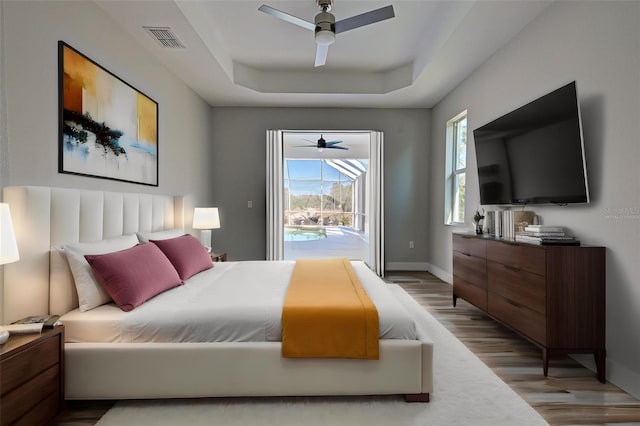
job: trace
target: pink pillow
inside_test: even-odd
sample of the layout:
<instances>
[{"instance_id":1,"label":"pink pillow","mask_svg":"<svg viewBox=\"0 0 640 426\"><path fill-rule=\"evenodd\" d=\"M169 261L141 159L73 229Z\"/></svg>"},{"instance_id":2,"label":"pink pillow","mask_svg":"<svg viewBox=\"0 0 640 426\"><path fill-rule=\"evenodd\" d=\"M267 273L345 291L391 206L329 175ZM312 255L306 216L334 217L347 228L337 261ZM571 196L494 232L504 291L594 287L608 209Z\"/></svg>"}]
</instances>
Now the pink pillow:
<instances>
[{"instance_id":1,"label":"pink pillow","mask_svg":"<svg viewBox=\"0 0 640 426\"><path fill-rule=\"evenodd\" d=\"M211 257L199 240L188 234L174 238L162 240L151 240L151 242L157 245L171 262L183 281L198 273L213 267L213 263Z\"/></svg>"},{"instance_id":2,"label":"pink pillow","mask_svg":"<svg viewBox=\"0 0 640 426\"><path fill-rule=\"evenodd\" d=\"M97 280L123 311L130 311L155 296L182 283L175 269L165 255L153 244L148 243L137 245L131 248L107 254L97 255L84 255L90 265Z\"/></svg>"}]
</instances>

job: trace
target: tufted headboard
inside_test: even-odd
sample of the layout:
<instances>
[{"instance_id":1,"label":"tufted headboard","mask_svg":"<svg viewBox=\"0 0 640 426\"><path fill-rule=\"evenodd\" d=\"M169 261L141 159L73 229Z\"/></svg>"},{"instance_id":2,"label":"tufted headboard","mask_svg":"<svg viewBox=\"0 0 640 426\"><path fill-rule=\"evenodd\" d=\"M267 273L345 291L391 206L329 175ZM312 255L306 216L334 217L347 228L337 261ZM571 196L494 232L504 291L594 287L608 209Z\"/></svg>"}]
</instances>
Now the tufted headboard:
<instances>
[{"instance_id":1,"label":"tufted headboard","mask_svg":"<svg viewBox=\"0 0 640 426\"><path fill-rule=\"evenodd\" d=\"M147 232L175 228L184 229L183 198L174 196L31 186L21 186L3 188L3 200L10 206L20 257L18 262L4 265L3 312L2 324L30 315L42 315L50 313L50 248L70 243L94 241L139 232Z\"/></svg>"}]
</instances>

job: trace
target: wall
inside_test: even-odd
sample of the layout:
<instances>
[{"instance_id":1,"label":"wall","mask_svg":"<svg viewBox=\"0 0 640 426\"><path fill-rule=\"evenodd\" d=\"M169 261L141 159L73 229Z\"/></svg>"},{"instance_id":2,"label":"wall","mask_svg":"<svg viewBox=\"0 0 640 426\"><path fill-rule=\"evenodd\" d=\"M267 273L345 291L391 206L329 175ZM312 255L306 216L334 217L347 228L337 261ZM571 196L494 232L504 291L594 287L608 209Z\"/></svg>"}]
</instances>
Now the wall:
<instances>
[{"instance_id":1,"label":"wall","mask_svg":"<svg viewBox=\"0 0 640 426\"><path fill-rule=\"evenodd\" d=\"M194 204L207 205L211 202L211 180L209 160L212 151L210 119L211 109L204 101L137 44L104 12L91 1L2 1L2 53L4 57L4 68L0 73L6 105L7 127L0 132L2 137L1 185L37 185L121 191L185 195L185 210L188 227L191 208ZM57 40L63 40L159 103L159 186L155 187L58 173L58 71Z\"/></svg>"},{"instance_id":2,"label":"wall","mask_svg":"<svg viewBox=\"0 0 640 426\"><path fill-rule=\"evenodd\" d=\"M445 132L446 121L464 109L468 109L468 122L470 130L576 79L582 114L588 176L592 202L588 205L563 207L539 206L532 207L545 223L565 226L585 244L607 246L607 367L609 380L635 395L640 396L640 335L636 331L640 318L640 177L638 170L640 119L640 2L577 2L561 1L555 3L441 101L432 111L432 139L430 181L430 262L433 269L449 280L451 275L451 227L443 225L442 195L444 186ZM468 223L479 202L478 185L473 138L470 133L468 148L468 174L466 204ZM592 366L591 357L579 357L580 361Z\"/></svg>"},{"instance_id":3,"label":"wall","mask_svg":"<svg viewBox=\"0 0 640 426\"><path fill-rule=\"evenodd\" d=\"M265 183L266 173L266 129L307 130L379 130L384 132L385 170L385 231L386 262L390 269L406 268L426 270L427 248L427 208L429 167L427 161L429 149L430 111L425 109L325 109L303 108L213 108L213 137L215 141L215 150L212 163L215 201L220 210L222 224L221 229L213 231L214 246L226 250L234 260L264 259L266 250L265 234L266 230ZM409 240L415 240L415 249L409 249ZM246 208L249 200L253 201L253 209Z\"/></svg>"},{"instance_id":4,"label":"wall","mask_svg":"<svg viewBox=\"0 0 640 426\"><path fill-rule=\"evenodd\" d=\"M5 57L3 20L4 10L4 3L0 0L0 187L4 185L8 168L8 145L6 123L7 123L6 114L6 101L5 78ZM0 271L0 319L3 318L4 295L3 292L4 284L2 271Z\"/></svg>"},{"instance_id":5,"label":"wall","mask_svg":"<svg viewBox=\"0 0 640 426\"><path fill-rule=\"evenodd\" d=\"M111 18L92 2L4 1L4 34L8 115L8 153L10 160L6 186L27 184L153 193L183 194L206 203L210 202L209 185L210 170L207 159L211 153L210 107L185 84L164 68L150 54L135 43ZM58 136L57 124L58 116L57 105L58 99L57 40L63 40L159 103L159 187L154 187L57 173Z\"/></svg>"},{"instance_id":6,"label":"wall","mask_svg":"<svg viewBox=\"0 0 640 426\"><path fill-rule=\"evenodd\" d=\"M0 1L0 188L6 179L6 174L8 170L8 157L7 153L8 145L7 137L6 98L5 75L5 49L4 42L3 17L4 3Z\"/></svg>"}]
</instances>

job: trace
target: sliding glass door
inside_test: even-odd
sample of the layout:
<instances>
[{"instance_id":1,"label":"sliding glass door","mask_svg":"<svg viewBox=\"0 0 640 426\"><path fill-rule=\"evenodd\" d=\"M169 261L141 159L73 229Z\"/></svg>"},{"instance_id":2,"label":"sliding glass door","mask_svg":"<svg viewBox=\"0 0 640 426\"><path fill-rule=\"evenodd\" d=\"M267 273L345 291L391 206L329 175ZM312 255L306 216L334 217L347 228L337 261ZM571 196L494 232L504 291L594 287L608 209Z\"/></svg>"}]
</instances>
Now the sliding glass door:
<instances>
[{"instance_id":1,"label":"sliding glass door","mask_svg":"<svg viewBox=\"0 0 640 426\"><path fill-rule=\"evenodd\" d=\"M346 257L353 260L363 260L378 274L383 275L382 203L382 134L378 132L341 132L269 131L267 137L268 150L267 154L268 259L287 259L329 257Z\"/></svg>"}]
</instances>

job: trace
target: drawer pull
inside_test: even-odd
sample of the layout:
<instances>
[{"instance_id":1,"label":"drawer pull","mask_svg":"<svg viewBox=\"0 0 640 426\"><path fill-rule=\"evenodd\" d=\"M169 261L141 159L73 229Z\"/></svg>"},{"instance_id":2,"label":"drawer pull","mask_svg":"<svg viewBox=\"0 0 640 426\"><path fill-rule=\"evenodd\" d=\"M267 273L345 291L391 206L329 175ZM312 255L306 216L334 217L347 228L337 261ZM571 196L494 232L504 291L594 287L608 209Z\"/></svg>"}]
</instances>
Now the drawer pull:
<instances>
[{"instance_id":1,"label":"drawer pull","mask_svg":"<svg viewBox=\"0 0 640 426\"><path fill-rule=\"evenodd\" d=\"M517 272L521 271L521 269L517 267L507 265L503 265L505 269L507 269L511 271Z\"/></svg>"},{"instance_id":2,"label":"drawer pull","mask_svg":"<svg viewBox=\"0 0 640 426\"><path fill-rule=\"evenodd\" d=\"M520 304L509 299L504 299L510 304L518 308L524 308L524 305Z\"/></svg>"}]
</instances>

